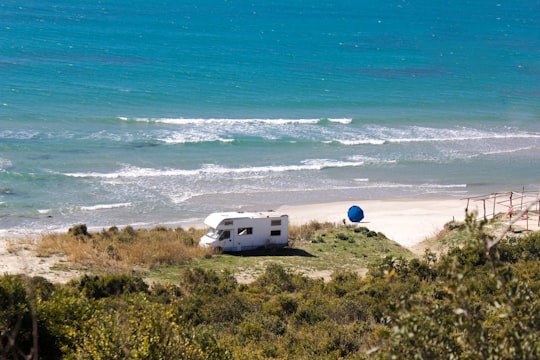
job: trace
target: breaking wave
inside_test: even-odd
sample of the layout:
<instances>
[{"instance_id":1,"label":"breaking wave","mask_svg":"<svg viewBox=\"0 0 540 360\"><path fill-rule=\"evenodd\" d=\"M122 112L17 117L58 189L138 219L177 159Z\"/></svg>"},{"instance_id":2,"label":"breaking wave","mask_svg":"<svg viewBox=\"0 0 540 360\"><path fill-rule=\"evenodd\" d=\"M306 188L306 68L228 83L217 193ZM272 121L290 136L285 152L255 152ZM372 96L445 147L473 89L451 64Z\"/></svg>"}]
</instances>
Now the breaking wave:
<instances>
[{"instance_id":1,"label":"breaking wave","mask_svg":"<svg viewBox=\"0 0 540 360\"><path fill-rule=\"evenodd\" d=\"M219 125L234 125L257 124L275 125L278 126L292 124L314 124L331 123L348 124L352 123L352 118L323 118L319 119L315 118L301 119L266 118L248 118L244 119L224 118L162 118L140 117L131 118L125 117L119 117L120 120L125 121L129 121L153 123L159 123L177 125L194 125L198 126Z\"/></svg>"},{"instance_id":2,"label":"breaking wave","mask_svg":"<svg viewBox=\"0 0 540 360\"><path fill-rule=\"evenodd\" d=\"M313 159L303 161L297 165L256 166L239 168L225 167L213 164L207 164L200 168L196 169L164 169L144 168L133 166L126 166L118 171L107 173L90 172L66 173L65 176L81 178L102 178L106 179L147 177L194 176L217 174L244 174L251 173L255 174L284 172L293 171L312 171L321 170L327 168L352 167L356 167L364 165L365 161L341 161L325 159Z\"/></svg>"}]
</instances>

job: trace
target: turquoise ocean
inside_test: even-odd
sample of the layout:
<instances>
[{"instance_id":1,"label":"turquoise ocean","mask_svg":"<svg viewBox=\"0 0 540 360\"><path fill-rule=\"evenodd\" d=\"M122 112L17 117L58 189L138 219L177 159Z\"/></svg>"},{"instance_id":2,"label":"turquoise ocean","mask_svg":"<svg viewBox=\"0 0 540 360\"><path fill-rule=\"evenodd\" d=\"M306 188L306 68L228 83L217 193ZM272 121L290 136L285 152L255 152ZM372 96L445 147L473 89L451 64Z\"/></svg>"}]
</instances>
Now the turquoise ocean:
<instances>
[{"instance_id":1,"label":"turquoise ocean","mask_svg":"<svg viewBox=\"0 0 540 360\"><path fill-rule=\"evenodd\" d=\"M127 0L74 1L62 0L7 0L0 3L0 234L16 231L58 231L83 222L90 227L171 225L199 223L209 212L229 210L271 210L283 205L348 201L361 206L362 200L392 198L461 198L499 191L539 190L540 178L540 0L444 0L377 1L231 0Z\"/></svg>"}]
</instances>

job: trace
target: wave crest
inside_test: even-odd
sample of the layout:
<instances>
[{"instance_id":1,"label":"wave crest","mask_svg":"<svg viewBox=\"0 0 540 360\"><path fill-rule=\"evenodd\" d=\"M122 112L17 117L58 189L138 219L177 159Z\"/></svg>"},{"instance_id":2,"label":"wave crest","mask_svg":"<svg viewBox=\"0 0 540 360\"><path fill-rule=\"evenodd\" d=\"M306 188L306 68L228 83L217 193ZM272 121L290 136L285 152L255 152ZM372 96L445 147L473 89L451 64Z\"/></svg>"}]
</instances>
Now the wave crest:
<instances>
[{"instance_id":1,"label":"wave crest","mask_svg":"<svg viewBox=\"0 0 540 360\"><path fill-rule=\"evenodd\" d=\"M331 123L346 124L352 123L352 118L317 118L295 119L273 118L247 118L243 119L239 118L162 118L140 117L131 118L127 117L119 117L120 120L125 121L130 121L152 123L159 123L175 125L194 125L199 126L216 125L234 125L257 124L273 125L277 126L293 124L319 124L327 122Z\"/></svg>"},{"instance_id":2,"label":"wave crest","mask_svg":"<svg viewBox=\"0 0 540 360\"><path fill-rule=\"evenodd\" d=\"M300 164L265 166L258 166L235 168L222 166L214 164L207 164L197 169L166 169L144 168L133 166L126 166L118 171L107 173L88 172L86 173L65 173L64 175L69 177L86 178L99 178L108 179L127 178L150 177L166 177L175 176L184 177L219 174L217 175L228 174L250 174L273 173L293 171L315 171L327 168L352 167L356 167L364 165L365 161L361 160L353 161L342 161L326 159L310 159L302 161Z\"/></svg>"}]
</instances>

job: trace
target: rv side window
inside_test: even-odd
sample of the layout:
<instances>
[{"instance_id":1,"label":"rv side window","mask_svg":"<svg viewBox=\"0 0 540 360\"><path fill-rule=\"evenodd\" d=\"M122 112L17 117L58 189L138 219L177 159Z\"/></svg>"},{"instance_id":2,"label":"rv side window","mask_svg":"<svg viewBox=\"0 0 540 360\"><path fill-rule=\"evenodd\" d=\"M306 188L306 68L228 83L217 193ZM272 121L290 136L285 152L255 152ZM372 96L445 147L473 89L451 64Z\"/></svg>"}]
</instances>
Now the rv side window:
<instances>
[{"instance_id":1,"label":"rv side window","mask_svg":"<svg viewBox=\"0 0 540 360\"><path fill-rule=\"evenodd\" d=\"M253 232L253 228L249 227L250 228L238 228L238 235L251 235Z\"/></svg>"},{"instance_id":2,"label":"rv side window","mask_svg":"<svg viewBox=\"0 0 540 360\"><path fill-rule=\"evenodd\" d=\"M272 230L271 232L271 236L281 236L281 231L279 230Z\"/></svg>"},{"instance_id":3,"label":"rv side window","mask_svg":"<svg viewBox=\"0 0 540 360\"><path fill-rule=\"evenodd\" d=\"M271 226L280 226L281 224L281 219L276 219L278 220L271 220Z\"/></svg>"},{"instance_id":4,"label":"rv side window","mask_svg":"<svg viewBox=\"0 0 540 360\"><path fill-rule=\"evenodd\" d=\"M233 220L225 220L224 223L225 226L232 226L233 224Z\"/></svg>"}]
</instances>

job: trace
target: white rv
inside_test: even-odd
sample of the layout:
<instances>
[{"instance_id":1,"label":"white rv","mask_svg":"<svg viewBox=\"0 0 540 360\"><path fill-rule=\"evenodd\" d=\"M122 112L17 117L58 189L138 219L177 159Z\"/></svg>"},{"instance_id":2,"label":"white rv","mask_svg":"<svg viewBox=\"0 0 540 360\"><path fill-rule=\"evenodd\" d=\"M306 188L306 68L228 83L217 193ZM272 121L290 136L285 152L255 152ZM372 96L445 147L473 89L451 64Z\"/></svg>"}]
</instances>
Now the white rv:
<instances>
[{"instance_id":1,"label":"white rv","mask_svg":"<svg viewBox=\"0 0 540 360\"><path fill-rule=\"evenodd\" d=\"M227 251L240 251L251 250L259 248L284 247L288 245L288 215L282 215L269 211L267 212L234 212L212 213L205 219L204 224L210 227L206 235L200 239L199 245L203 247L211 247Z\"/></svg>"}]
</instances>

